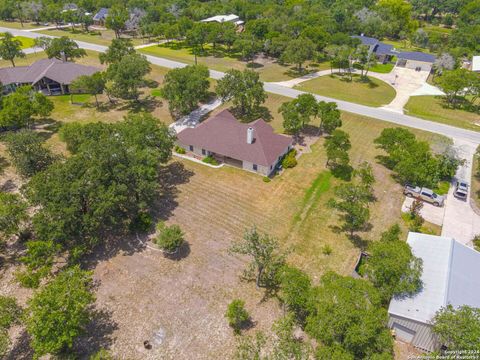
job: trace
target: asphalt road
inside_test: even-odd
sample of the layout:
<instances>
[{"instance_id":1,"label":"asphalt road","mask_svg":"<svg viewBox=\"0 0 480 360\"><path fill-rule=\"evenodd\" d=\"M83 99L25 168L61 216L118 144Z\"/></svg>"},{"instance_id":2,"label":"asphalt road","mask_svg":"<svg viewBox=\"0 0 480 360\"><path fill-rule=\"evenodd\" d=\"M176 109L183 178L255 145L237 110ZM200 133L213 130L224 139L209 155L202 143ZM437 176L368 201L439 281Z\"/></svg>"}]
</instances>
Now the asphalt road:
<instances>
[{"instance_id":1,"label":"asphalt road","mask_svg":"<svg viewBox=\"0 0 480 360\"><path fill-rule=\"evenodd\" d=\"M480 144L480 132L463 129L426 120L394 112L380 108L376 108L339 100L322 96L314 95L319 100L336 102L341 110L405 126L435 133L449 137L455 140L465 141L470 143L474 146ZM268 92L292 98L296 97L305 92L272 83L265 83L265 90ZM155 65L170 68L180 68L188 65L187 64L153 56L147 55L148 61ZM41 37L46 35L24 30L0 27L0 32L9 32L16 36L23 36L33 38ZM108 48L105 46L80 41L76 41L81 48L98 52L103 52ZM224 76L224 73L210 69L210 77L218 80Z\"/></svg>"}]
</instances>

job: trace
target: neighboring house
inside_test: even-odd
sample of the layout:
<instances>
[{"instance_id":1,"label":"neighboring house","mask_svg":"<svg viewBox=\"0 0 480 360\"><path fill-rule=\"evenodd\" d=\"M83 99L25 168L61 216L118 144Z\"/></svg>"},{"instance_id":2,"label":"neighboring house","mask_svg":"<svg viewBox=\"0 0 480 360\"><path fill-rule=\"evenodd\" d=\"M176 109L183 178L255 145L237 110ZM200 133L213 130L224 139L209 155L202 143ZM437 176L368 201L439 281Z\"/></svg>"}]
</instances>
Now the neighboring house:
<instances>
[{"instance_id":1,"label":"neighboring house","mask_svg":"<svg viewBox=\"0 0 480 360\"><path fill-rule=\"evenodd\" d=\"M281 159L292 147L293 139L289 136L276 134L271 126L262 119L247 124L239 122L227 109L203 122L194 128L188 128L180 132L177 136L177 143L190 154L198 158L203 158L210 155L221 162L266 176L272 174Z\"/></svg>"},{"instance_id":2,"label":"neighboring house","mask_svg":"<svg viewBox=\"0 0 480 360\"><path fill-rule=\"evenodd\" d=\"M352 38L359 39L362 45L369 47L369 53L373 53L376 57L378 61L384 63L391 60L392 54L393 46L388 44L383 43L378 40L374 38L362 35L360 36L352 36Z\"/></svg>"},{"instance_id":3,"label":"neighboring house","mask_svg":"<svg viewBox=\"0 0 480 360\"><path fill-rule=\"evenodd\" d=\"M245 21L240 20L239 16L238 16L234 14L230 14L228 15L219 15L215 16L205 19L201 20L201 22L216 22L220 23L229 22L233 23L238 26L243 25Z\"/></svg>"},{"instance_id":4,"label":"neighboring house","mask_svg":"<svg viewBox=\"0 0 480 360\"><path fill-rule=\"evenodd\" d=\"M72 82L82 75L91 75L101 70L95 67L82 65L71 62L66 62L56 59L41 59L29 66L24 66L4 68L0 68L0 80L3 89L3 93L7 94L14 91L19 86L26 85L30 85L37 91L41 91L47 95L51 95L68 94L70 91L69 87Z\"/></svg>"},{"instance_id":5,"label":"neighboring house","mask_svg":"<svg viewBox=\"0 0 480 360\"><path fill-rule=\"evenodd\" d=\"M423 289L413 297L395 298L391 300L388 311L389 315L389 327L394 330L397 338L425 351L436 351L442 346L432 331L432 320L439 309L449 304L455 307L466 305L473 307L480 307L480 275L480 253L450 238L410 232L407 242L412 249L413 254L423 260L423 271L422 275Z\"/></svg>"},{"instance_id":6,"label":"neighboring house","mask_svg":"<svg viewBox=\"0 0 480 360\"><path fill-rule=\"evenodd\" d=\"M480 73L480 56L473 56L472 58L471 71Z\"/></svg>"},{"instance_id":7,"label":"neighboring house","mask_svg":"<svg viewBox=\"0 0 480 360\"><path fill-rule=\"evenodd\" d=\"M78 11L78 9L79 9L77 5L73 3L68 3L64 5L63 8L62 12L73 11Z\"/></svg>"},{"instance_id":8,"label":"neighboring house","mask_svg":"<svg viewBox=\"0 0 480 360\"><path fill-rule=\"evenodd\" d=\"M358 36L352 36L352 38L359 39L362 45L369 47L369 52L374 54L379 62L385 63L392 60L394 56L397 58L396 62L396 66L412 69L419 71L426 71L430 72L436 59L434 55L414 51L410 52L398 51L394 49L392 45L383 43L374 38L362 35Z\"/></svg>"},{"instance_id":9,"label":"neighboring house","mask_svg":"<svg viewBox=\"0 0 480 360\"><path fill-rule=\"evenodd\" d=\"M104 26L105 24L106 19L108 15L109 10L106 8L101 8L93 17L93 21L95 25L100 26Z\"/></svg>"}]
</instances>

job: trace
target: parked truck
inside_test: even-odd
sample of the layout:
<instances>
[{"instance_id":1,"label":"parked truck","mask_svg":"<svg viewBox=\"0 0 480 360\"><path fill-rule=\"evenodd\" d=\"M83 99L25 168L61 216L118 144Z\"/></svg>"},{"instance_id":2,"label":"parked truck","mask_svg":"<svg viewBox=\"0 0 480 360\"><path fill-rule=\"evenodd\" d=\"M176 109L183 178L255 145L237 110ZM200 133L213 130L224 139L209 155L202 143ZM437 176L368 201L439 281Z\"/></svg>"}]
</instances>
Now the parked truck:
<instances>
[{"instance_id":1,"label":"parked truck","mask_svg":"<svg viewBox=\"0 0 480 360\"><path fill-rule=\"evenodd\" d=\"M408 197L415 198L432 204L435 206L443 206L445 199L443 196L437 194L430 189L416 186L406 185L404 189L404 194Z\"/></svg>"}]
</instances>

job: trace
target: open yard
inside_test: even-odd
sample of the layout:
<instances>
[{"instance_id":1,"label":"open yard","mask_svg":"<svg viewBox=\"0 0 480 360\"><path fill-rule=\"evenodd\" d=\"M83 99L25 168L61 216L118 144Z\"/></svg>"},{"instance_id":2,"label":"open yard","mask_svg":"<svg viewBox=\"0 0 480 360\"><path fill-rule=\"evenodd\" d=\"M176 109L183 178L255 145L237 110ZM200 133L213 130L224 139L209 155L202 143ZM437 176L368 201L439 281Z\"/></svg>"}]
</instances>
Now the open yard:
<instances>
[{"instance_id":1,"label":"open yard","mask_svg":"<svg viewBox=\"0 0 480 360\"><path fill-rule=\"evenodd\" d=\"M102 31L93 30L87 33L82 29L78 28L74 31L70 28L63 28L61 29L53 29L40 31L39 33L52 36L67 36L70 38L75 40L88 42L106 46L110 45L111 41L115 38L114 32L110 30L100 30ZM142 39L132 38L133 45L139 45L143 44Z\"/></svg>"},{"instance_id":2,"label":"open yard","mask_svg":"<svg viewBox=\"0 0 480 360\"><path fill-rule=\"evenodd\" d=\"M260 329L269 332L272 322L284 313L274 298L264 298L264 292L256 289L254 284L239 279L248 259L232 255L227 251L233 241L241 237L245 229L255 225L261 230L276 236L284 247L293 250L288 260L309 273L315 282L328 269L347 275L351 273L360 251L358 245L336 230L338 218L326 205L340 181L332 176L325 167L326 158L321 137L300 159L297 166L276 177L269 183L262 182L262 177L231 167L214 169L185 160L172 160L163 170L159 182L163 188L155 212L156 217L181 226L188 244L175 260L165 258L146 238L124 238L112 249L98 251L87 264L94 272L98 313L87 334L77 345L85 357L101 348L109 348L116 357L138 359L229 359L237 341L224 316L227 305L233 298L243 298L255 325L247 334ZM389 226L396 222L403 226L401 218L402 191L387 169L375 161L380 151L373 146L373 139L392 124L343 112L343 129L350 134L352 145L350 154L353 167L365 160L372 164L378 185L375 192L377 200L372 207L372 231L360 234L362 240L375 240ZM73 101L88 102L88 106L71 105L68 97L52 98L56 105L52 118L58 121L117 121L128 109L111 109L105 112L94 110L92 97L78 95ZM265 105L272 115L271 124L277 131L282 132L282 117L276 112L281 103L292 99L270 94ZM13 282L13 265L3 275L9 290L1 289L2 293L14 293L24 300L29 294ZM447 143L445 138L424 132L414 131L421 138L429 141L438 149ZM153 101L148 109L165 122L172 121L164 112L166 106ZM160 83L166 70L155 66L151 78ZM58 151L63 151L54 132L48 142ZM96 65L98 61L92 53L80 62ZM2 178L13 177L10 167L4 167ZM146 350L143 345L144 340L150 340L153 349ZM323 250L327 244L333 252L327 256ZM55 131L55 127L46 127L45 132Z\"/></svg>"},{"instance_id":3,"label":"open yard","mask_svg":"<svg viewBox=\"0 0 480 360\"><path fill-rule=\"evenodd\" d=\"M209 68L215 70L225 72L231 69L242 70L250 66L239 58L238 54L228 55L227 51L220 48L214 53L210 45L205 46L205 55L197 58L198 63L205 65ZM189 64L194 64L195 58L191 48L183 45L183 43L172 42L168 44L154 45L145 48L139 49L139 52L149 55L160 57ZM252 68L259 73L262 81L267 81L271 82L288 80L299 75L292 66L281 65L272 59L264 58L257 58ZM306 70L316 71L328 69L329 67L327 61L319 64L311 63Z\"/></svg>"},{"instance_id":4,"label":"open yard","mask_svg":"<svg viewBox=\"0 0 480 360\"><path fill-rule=\"evenodd\" d=\"M34 45L34 41L32 38L28 38L23 36L17 36L13 38L21 42L21 48L24 49L30 48Z\"/></svg>"},{"instance_id":5,"label":"open yard","mask_svg":"<svg viewBox=\"0 0 480 360\"><path fill-rule=\"evenodd\" d=\"M437 96L415 96L410 98L405 107L406 112L410 115L454 126L476 131L480 131L480 114L459 109L454 109L446 106L442 98Z\"/></svg>"},{"instance_id":6,"label":"open yard","mask_svg":"<svg viewBox=\"0 0 480 360\"><path fill-rule=\"evenodd\" d=\"M370 106L378 107L390 103L395 97L396 93L393 87L382 81L375 78L369 78L369 82L361 80L359 75L353 75L353 81L349 81L349 77L346 75L342 76L335 74L331 75L322 76L312 80L306 81L297 86L298 89L333 98Z\"/></svg>"},{"instance_id":7,"label":"open yard","mask_svg":"<svg viewBox=\"0 0 480 360\"><path fill-rule=\"evenodd\" d=\"M42 25L40 24L25 22L24 21L23 26L20 22L12 21L0 21L0 27L5 27L15 29L25 29L25 30L29 29L33 29L42 27Z\"/></svg>"}]
</instances>

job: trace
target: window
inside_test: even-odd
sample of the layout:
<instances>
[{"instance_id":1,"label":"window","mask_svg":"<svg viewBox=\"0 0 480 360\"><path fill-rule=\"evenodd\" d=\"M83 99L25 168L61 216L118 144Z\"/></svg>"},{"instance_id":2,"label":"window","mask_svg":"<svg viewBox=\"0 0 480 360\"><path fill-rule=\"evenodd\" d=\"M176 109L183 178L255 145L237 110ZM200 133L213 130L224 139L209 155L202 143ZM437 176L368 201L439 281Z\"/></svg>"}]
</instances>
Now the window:
<instances>
[{"instance_id":1,"label":"window","mask_svg":"<svg viewBox=\"0 0 480 360\"><path fill-rule=\"evenodd\" d=\"M193 147L191 144L189 147L189 151L193 151Z\"/></svg>"},{"instance_id":2,"label":"window","mask_svg":"<svg viewBox=\"0 0 480 360\"><path fill-rule=\"evenodd\" d=\"M206 155L206 153L205 149L202 149L202 155Z\"/></svg>"},{"instance_id":3,"label":"window","mask_svg":"<svg viewBox=\"0 0 480 360\"><path fill-rule=\"evenodd\" d=\"M257 165L255 164L253 164L253 170L256 171L257 171Z\"/></svg>"}]
</instances>

